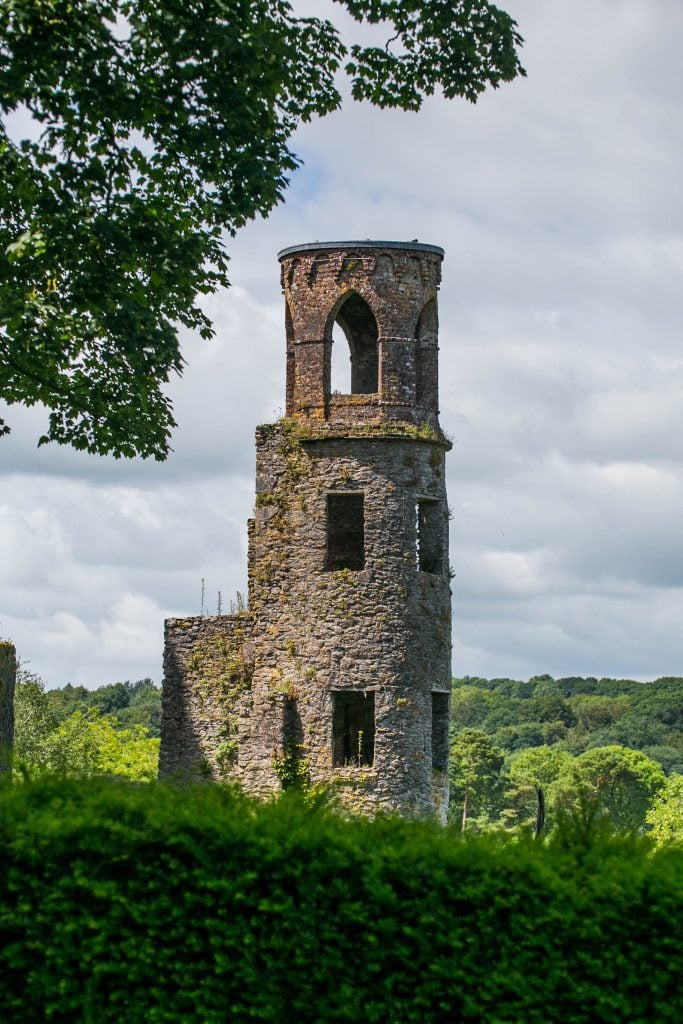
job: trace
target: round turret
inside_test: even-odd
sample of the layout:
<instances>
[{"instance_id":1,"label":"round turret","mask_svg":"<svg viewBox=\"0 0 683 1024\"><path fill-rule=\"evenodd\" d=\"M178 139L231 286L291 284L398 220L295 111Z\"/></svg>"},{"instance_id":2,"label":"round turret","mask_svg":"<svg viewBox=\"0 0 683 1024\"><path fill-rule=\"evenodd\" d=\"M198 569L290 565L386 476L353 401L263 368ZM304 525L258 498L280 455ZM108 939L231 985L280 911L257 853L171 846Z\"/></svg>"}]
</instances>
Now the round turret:
<instances>
[{"instance_id":1,"label":"round turret","mask_svg":"<svg viewBox=\"0 0 683 1024\"><path fill-rule=\"evenodd\" d=\"M290 247L279 252L286 305L287 345L287 416L330 424L400 422L438 426L438 329L437 298L443 253L439 247L412 242L354 241L314 243ZM340 325L351 353L351 386L348 393L337 393L331 373L334 325Z\"/></svg>"}]
</instances>

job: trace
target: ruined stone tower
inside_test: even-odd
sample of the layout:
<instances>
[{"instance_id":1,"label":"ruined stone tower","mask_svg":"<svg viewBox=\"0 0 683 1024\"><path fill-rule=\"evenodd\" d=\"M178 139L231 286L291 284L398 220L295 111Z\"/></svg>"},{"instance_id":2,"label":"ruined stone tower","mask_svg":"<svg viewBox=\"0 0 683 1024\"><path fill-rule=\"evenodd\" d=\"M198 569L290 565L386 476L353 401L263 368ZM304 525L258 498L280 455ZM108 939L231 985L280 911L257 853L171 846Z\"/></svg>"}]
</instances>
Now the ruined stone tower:
<instances>
[{"instance_id":1,"label":"ruined stone tower","mask_svg":"<svg viewBox=\"0 0 683 1024\"><path fill-rule=\"evenodd\" d=\"M298 245L279 253L285 302L287 374L285 419L256 429L256 512L249 524L248 609L236 615L167 620L160 775L235 777L249 792L266 793L298 779L334 785L342 801L363 811L379 807L409 814L446 813L450 670L450 598L444 456L450 446L438 427L437 298L443 250L425 244L365 241ZM331 375L333 345L346 347L351 363L350 393L337 393Z\"/></svg>"}]
</instances>

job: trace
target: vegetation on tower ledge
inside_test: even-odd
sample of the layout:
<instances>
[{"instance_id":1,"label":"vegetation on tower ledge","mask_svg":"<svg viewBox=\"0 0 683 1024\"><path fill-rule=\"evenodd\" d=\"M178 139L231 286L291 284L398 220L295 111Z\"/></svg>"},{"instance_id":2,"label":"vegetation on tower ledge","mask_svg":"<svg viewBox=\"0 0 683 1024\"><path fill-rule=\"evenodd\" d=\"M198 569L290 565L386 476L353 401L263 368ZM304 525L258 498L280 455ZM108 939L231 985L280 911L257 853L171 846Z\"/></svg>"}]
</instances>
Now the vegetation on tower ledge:
<instances>
[{"instance_id":1,"label":"vegetation on tower ledge","mask_svg":"<svg viewBox=\"0 0 683 1024\"><path fill-rule=\"evenodd\" d=\"M274 423L258 425L256 429L257 437L266 438L281 430L301 442L332 439L367 438L372 437L380 439L407 439L441 444L447 450L452 449L452 439L442 430L427 423L419 424L386 420L348 424L315 422L311 423L292 417L284 417Z\"/></svg>"}]
</instances>

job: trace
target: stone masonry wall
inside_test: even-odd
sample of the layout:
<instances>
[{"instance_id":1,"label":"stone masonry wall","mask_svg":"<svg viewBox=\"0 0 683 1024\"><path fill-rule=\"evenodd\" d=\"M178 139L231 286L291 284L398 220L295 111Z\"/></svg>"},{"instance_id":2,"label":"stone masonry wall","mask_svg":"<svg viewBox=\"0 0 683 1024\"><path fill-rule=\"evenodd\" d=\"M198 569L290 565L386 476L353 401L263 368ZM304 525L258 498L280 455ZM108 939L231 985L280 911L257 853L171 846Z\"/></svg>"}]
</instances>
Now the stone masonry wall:
<instances>
[{"instance_id":1,"label":"stone masonry wall","mask_svg":"<svg viewBox=\"0 0 683 1024\"><path fill-rule=\"evenodd\" d=\"M448 519L444 480L444 443L408 436L321 438L310 437L293 423L258 429L256 519L252 537L250 606L260 625L254 637L253 707L263 706L272 690L287 693L295 706L301 748L313 781L335 784L346 801L359 807L378 807L422 814L432 812L436 795L444 800L446 780L432 769L432 692L450 690L450 593L447 551ZM375 695L375 756L373 767L332 766L332 693L349 690L372 691ZM365 507L365 567L361 570L325 570L327 497L329 493L363 492ZM416 547L416 501L431 497L437 509L443 562L438 575L418 570Z\"/></svg>"},{"instance_id":2,"label":"stone masonry wall","mask_svg":"<svg viewBox=\"0 0 683 1024\"><path fill-rule=\"evenodd\" d=\"M218 780L235 777L238 752L239 722L248 712L253 664L253 617L246 613L238 615L167 619L165 624L164 681L162 696L162 724L159 769L160 778L194 781L211 778Z\"/></svg>"},{"instance_id":3,"label":"stone masonry wall","mask_svg":"<svg viewBox=\"0 0 683 1024\"><path fill-rule=\"evenodd\" d=\"M382 248L380 243L368 248L359 244L302 252L282 257L282 284L286 302L288 333L288 354L287 415L340 424L351 422L390 420L437 425L438 401L436 296L441 277L441 255L428 247ZM379 336L380 389L376 395L333 396L330 381L332 330L342 304L352 294L361 295L376 318ZM417 391L418 377L421 381L419 405Z\"/></svg>"},{"instance_id":4,"label":"stone masonry wall","mask_svg":"<svg viewBox=\"0 0 683 1024\"><path fill-rule=\"evenodd\" d=\"M436 814L444 821L448 800L447 743L451 613L444 456L450 445L438 427L437 334L441 250L420 244L352 242L297 246L280 254L285 307L287 418L256 429L256 496L254 516L248 523L248 613L244 615L167 620L160 773L166 777L235 779L251 794L277 792L292 774L333 787L346 805L362 812L382 808L412 815ZM351 395L332 393L330 377L332 330L337 320L346 334L353 364ZM334 530L354 533L357 555L342 569L331 555ZM351 706L363 724L340 734L339 721ZM358 739L357 753L348 747L351 734Z\"/></svg>"},{"instance_id":5,"label":"stone masonry wall","mask_svg":"<svg viewBox=\"0 0 683 1024\"><path fill-rule=\"evenodd\" d=\"M7 641L0 641L0 773L10 771L12 763L12 751L14 739L14 695L16 679L16 653L14 645Z\"/></svg>"},{"instance_id":6,"label":"stone masonry wall","mask_svg":"<svg viewBox=\"0 0 683 1024\"><path fill-rule=\"evenodd\" d=\"M255 519L250 532L249 615L167 620L161 768L162 777L236 779L250 792L263 795L281 788L279 762L294 750L313 783L331 784L344 802L362 811L380 807L415 814L429 813L447 798L447 778L432 767L432 692L450 690L450 595L447 555L448 514L444 484L444 444L412 436L319 438L288 421L257 430L257 481ZM355 690L374 693L376 726L374 765L333 766L332 693ZM365 497L365 568L358 571L325 569L327 494L361 491ZM419 571L416 548L416 501L430 497L438 509L443 564L438 574Z\"/></svg>"}]
</instances>

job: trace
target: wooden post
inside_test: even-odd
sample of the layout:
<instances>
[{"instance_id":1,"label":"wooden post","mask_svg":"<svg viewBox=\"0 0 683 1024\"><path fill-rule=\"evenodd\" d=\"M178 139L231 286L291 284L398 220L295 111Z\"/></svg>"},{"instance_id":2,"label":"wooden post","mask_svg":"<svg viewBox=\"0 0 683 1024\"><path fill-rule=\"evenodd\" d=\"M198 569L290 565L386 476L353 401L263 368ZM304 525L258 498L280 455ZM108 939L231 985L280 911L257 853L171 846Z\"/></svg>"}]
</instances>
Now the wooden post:
<instances>
[{"instance_id":1,"label":"wooden post","mask_svg":"<svg viewBox=\"0 0 683 1024\"><path fill-rule=\"evenodd\" d=\"M16 679L16 653L14 645L9 642L0 640L0 773L11 771L12 761L12 752L14 737L14 694Z\"/></svg>"}]
</instances>

